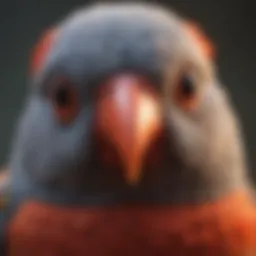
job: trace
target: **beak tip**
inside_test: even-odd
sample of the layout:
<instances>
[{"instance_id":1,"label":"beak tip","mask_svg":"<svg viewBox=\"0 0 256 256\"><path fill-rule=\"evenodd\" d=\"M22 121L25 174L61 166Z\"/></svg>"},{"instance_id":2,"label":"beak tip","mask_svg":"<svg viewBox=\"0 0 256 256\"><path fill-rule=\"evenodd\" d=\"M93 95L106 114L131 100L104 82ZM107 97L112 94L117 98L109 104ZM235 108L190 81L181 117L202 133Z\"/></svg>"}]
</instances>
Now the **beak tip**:
<instances>
[{"instance_id":1,"label":"beak tip","mask_svg":"<svg viewBox=\"0 0 256 256\"><path fill-rule=\"evenodd\" d=\"M131 175L126 175L125 180L127 184L128 185L132 187L134 187L138 185L141 180L141 177L140 172L137 172L132 175L130 174Z\"/></svg>"}]
</instances>

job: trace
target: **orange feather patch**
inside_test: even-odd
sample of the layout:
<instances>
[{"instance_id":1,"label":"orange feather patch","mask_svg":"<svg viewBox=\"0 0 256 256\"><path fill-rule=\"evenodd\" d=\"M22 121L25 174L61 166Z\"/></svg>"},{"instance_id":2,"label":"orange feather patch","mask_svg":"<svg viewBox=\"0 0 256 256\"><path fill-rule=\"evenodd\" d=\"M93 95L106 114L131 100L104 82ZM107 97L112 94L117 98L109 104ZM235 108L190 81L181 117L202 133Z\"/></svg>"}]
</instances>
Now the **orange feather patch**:
<instances>
[{"instance_id":1,"label":"orange feather patch","mask_svg":"<svg viewBox=\"0 0 256 256\"><path fill-rule=\"evenodd\" d=\"M45 60L49 53L52 47L55 40L56 34L56 30L55 28L51 28L43 33L36 44L33 48L32 51L32 55L30 60L30 64L29 71L30 75L34 75L38 72L39 72L43 65L45 61Z\"/></svg>"},{"instance_id":2,"label":"orange feather patch","mask_svg":"<svg viewBox=\"0 0 256 256\"><path fill-rule=\"evenodd\" d=\"M40 256L53 255L84 255L103 256L132 255L137 256L141 255L154 256L158 255L167 256L173 255L180 256L227 256L256 255L256 211L253 203L246 193L240 191L218 201L203 205L173 207L169 206L124 206L108 208L98 207L78 208L54 206L39 202L28 202L22 206L9 225L7 239L8 243L9 255L21 256L34 255Z\"/></svg>"},{"instance_id":3,"label":"orange feather patch","mask_svg":"<svg viewBox=\"0 0 256 256\"><path fill-rule=\"evenodd\" d=\"M189 34L196 42L202 51L203 51L204 55L210 59L214 59L216 54L214 45L213 44L206 34L203 31L199 24L190 21L184 23L184 26L186 30Z\"/></svg>"}]
</instances>

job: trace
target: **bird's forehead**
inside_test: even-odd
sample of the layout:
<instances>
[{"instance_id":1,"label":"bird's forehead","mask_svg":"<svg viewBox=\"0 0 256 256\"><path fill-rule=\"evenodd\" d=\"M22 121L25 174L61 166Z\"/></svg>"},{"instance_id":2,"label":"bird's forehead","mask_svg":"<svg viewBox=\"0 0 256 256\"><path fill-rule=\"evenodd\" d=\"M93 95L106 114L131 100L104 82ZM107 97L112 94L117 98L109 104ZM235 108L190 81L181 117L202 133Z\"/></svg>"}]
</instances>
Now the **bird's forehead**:
<instances>
[{"instance_id":1,"label":"bird's forehead","mask_svg":"<svg viewBox=\"0 0 256 256\"><path fill-rule=\"evenodd\" d=\"M71 13L61 24L65 27L73 27L80 28L87 27L93 25L95 29L100 27L117 29L115 28L120 27L123 29L133 27L130 25L137 25L133 29L139 28L143 28L145 29L149 27L153 30L160 27L173 27L178 24L180 18L175 14L162 8L150 5L128 4L115 4L113 5L97 5L93 7L89 8L81 9L78 11Z\"/></svg>"},{"instance_id":2,"label":"bird's forehead","mask_svg":"<svg viewBox=\"0 0 256 256\"><path fill-rule=\"evenodd\" d=\"M94 76L104 75L121 70L135 70L156 75L162 70L167 57L166 52L161 52L161 42L169 42L165 50L172 53L180 33L180 25L177 17L160 11L154 11L152 8L119 7L114 8L102 7L97 7L87 10L81 10L71 15L60 24L58 37L49 61L55 69L63 70L76 78L87 76L93 77Z\"/></svg>"}]
</instances>

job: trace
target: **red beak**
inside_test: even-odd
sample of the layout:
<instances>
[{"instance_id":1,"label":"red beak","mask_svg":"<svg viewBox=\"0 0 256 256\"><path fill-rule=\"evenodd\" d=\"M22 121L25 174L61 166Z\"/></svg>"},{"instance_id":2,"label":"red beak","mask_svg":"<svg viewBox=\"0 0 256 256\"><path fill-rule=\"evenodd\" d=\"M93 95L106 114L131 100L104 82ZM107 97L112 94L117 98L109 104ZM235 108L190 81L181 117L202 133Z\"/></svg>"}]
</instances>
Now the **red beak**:
<instances>
[{"instance_id":1,"label":"red beak","mask_svg":"<svg viewBox=\"0 0 256 256\"><path fill-rule=\"evenodd\" d=\"M115 148L119 155L124 172L124 177L129 184L137 184L141 177L141 171L144 157L151 142L158 134L161 129L160 106L156 92L154 91L151 83L142 77L133 75L119 75L107 81L107 82L102 88L97 105L97 123L96 121L97 129L101 135L111 143Z\"/></svg>"}]
</instances>

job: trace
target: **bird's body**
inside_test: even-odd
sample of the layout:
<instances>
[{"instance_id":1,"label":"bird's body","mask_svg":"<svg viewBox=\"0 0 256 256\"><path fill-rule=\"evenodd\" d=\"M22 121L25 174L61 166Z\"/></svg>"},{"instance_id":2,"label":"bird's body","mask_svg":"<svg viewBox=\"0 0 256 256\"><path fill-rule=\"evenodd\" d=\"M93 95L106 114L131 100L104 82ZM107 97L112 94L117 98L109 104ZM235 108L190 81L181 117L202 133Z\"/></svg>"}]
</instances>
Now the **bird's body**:
<instances>
[{"instance_id":1,"label":"bird's body","mask_svg":"<svg viewBox=\"0 0 256 256\"><path fill-rule=\"evenodd\" d=\"M132 4L112 4L95 6L80 10L71 15L48 34L43 45L39 45L32 67L33 86L17 131L10 162L11 171L7 183L0 183L1 203L0 236L2 255L10 256L89 255L121 255L238 256L256 255L256 213L246 166L239 124L230 102L217 78L208 46L201 36L195 36L198 32L185 25L183 19L158 7Z\"/></svg>"},{"instance_id":2,"label":"bird's body","mask_svg":"<svg viewBox=\"0 0 256 256\"><path fill-rule=\"evenodd\" d=\"M19 214L12 220L8 232L10 255L36 255L40 256L51 255L75 255L79 256L90 254L95 256L114 255L150 255L154 256L159 255L168 256L172 255L189 256L203 255L212 256L240 255L244 256L251 255L255 251L256 223L255 209L247 195L238 193L211 204L199 206L172 207L168 206L131 206L74 208L53 206L48 204L29 201L19 210Z\"/></svg>"}]
</instances>

